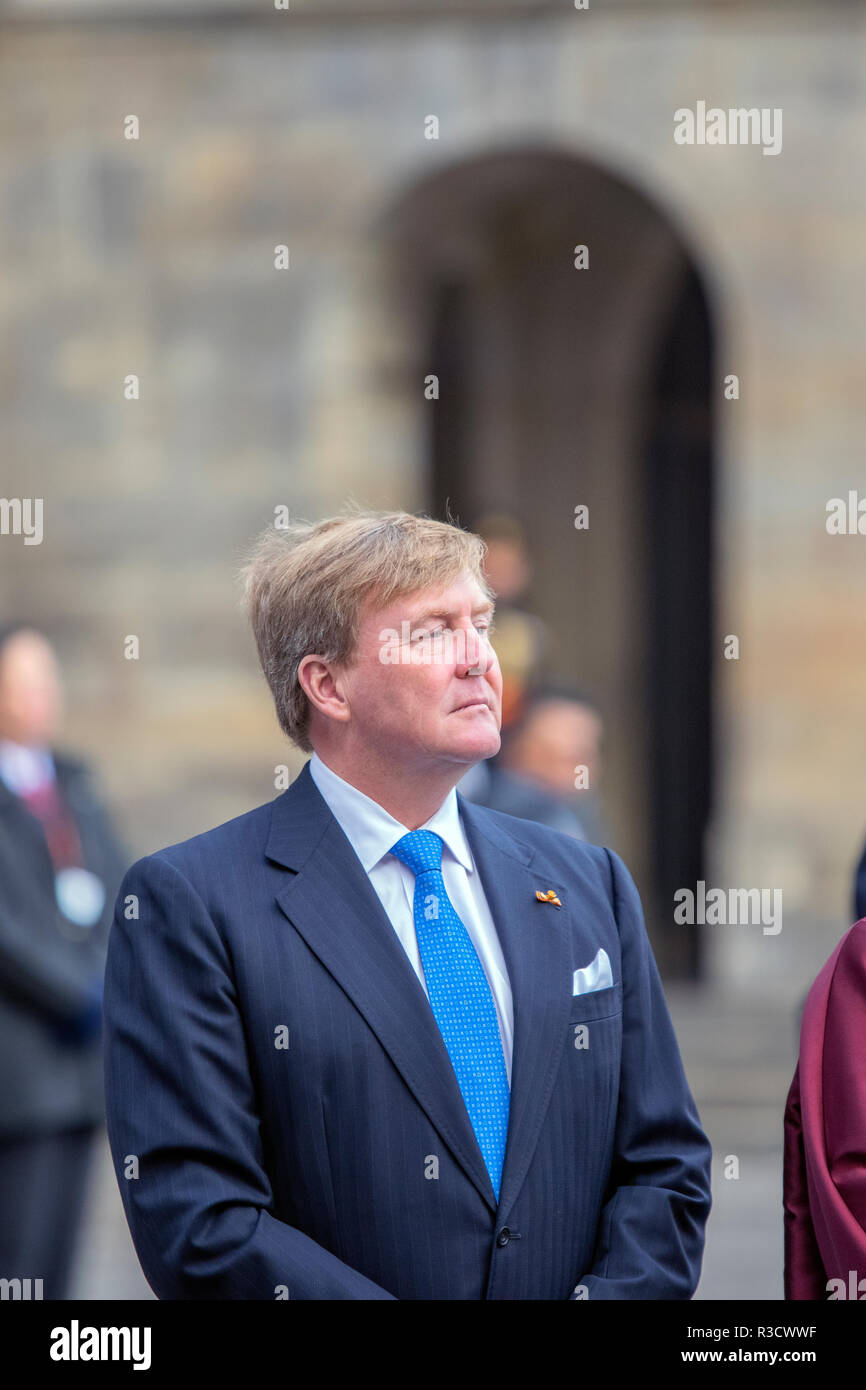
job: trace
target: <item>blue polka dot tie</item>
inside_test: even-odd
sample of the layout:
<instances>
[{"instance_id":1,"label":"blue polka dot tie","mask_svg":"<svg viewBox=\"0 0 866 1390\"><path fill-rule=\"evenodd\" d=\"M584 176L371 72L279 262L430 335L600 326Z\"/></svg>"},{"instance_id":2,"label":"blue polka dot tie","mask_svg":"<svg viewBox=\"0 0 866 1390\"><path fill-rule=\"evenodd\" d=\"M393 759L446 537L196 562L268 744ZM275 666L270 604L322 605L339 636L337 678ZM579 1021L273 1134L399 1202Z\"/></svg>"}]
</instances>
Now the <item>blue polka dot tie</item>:
<instances>
[{"instance_id":1,"label":"blue polka dot tie","mask_svg":"<svg viewBox=\"0 0 866 1390\"><path fill-rule=\"evenodd\" d=\"M431 1008L444 1041L498 1201L508 1126L510 1095L495 1002L481 962L465 926L448 897L441 870L443 839L432 831L420 829L405 834L390 851L415 873L414 924Z\"/></svg>"}]
</instances>

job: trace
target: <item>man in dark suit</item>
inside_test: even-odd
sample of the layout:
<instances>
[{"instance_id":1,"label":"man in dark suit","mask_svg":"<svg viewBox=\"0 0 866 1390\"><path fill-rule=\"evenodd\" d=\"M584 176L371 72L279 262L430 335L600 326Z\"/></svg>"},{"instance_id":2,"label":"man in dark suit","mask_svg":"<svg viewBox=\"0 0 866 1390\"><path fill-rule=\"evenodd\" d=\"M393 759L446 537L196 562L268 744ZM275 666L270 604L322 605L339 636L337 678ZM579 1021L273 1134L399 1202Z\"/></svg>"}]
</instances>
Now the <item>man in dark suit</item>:
<instances>
[{"instance_id":1,"label":"man in dark suit","mask_svg":"<svg viewBox=\"0 0 866 1390\"><path fill-rule=\"evenodd\" d=\"M493 605L483 580L481 540L453 526L403 513L358 513L265 536L246 568L246 597L261 660L284 733L312 756L288 790L267 805L134 864L121 888L109 948L105 999L108 1132L127 1217L145 1275L160 1298L323 1299L688 1299L698 1283L709 1198L710 1149L687 1084L633 882L618 856L541 825L472 805L454 790L463 771L499 748L501 677L489 634Z\"/></svg>"},{"instance_id":2,"label":"man in dark suit","mask_svg":"<svg viewBox=\"0 0 866 1390\"><path fill-rule=\"evenodd\" d=\"M84 764L53 747L60 719L61 685L54 651L42 634L22 624L0 629L0 1278L30 1280L30 1296L56 1300L67 1295L93 1143L104 1117L102 1061L100 1036L102 975L114 899L128 859L117 841Z\"/></svg>"}]
</instances>

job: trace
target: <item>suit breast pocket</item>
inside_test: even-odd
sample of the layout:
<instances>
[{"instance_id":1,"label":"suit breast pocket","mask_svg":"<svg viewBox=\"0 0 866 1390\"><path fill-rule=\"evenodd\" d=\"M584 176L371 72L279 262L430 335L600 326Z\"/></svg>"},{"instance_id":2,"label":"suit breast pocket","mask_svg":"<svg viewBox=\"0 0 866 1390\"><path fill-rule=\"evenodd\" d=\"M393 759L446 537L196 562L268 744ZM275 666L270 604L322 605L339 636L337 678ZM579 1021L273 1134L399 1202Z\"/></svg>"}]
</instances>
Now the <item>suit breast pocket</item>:
<instances>
[{"instance_id":1,"label":"suit breast pocket","mask_svg":"<svg viewBox=\"0 0 866 1390\"><path fill-rule=\"evenodd\" d=\"M619 1014L622 1010L622 984L619 982L610 987L574 996L570 1016L570 1024L575 1024L593 1021Z\"/></svg>"},{"instance_id":2,"label":"suit breast pocket","mask_svg":"<svg viewBox=\"0 0 866 1390\"><path fill-rule=\"evenodd\" d=\"M622 984L618 984L573 997L562 1059L560 1097L566 1132L573 1135L577 1154L593 1154L593 1175L590 1186L595 1195L592 1200L601 1201L601 1191L607 1178L615 1129L620 1081L622 1042Z\"/></svg>"}]
</instances>

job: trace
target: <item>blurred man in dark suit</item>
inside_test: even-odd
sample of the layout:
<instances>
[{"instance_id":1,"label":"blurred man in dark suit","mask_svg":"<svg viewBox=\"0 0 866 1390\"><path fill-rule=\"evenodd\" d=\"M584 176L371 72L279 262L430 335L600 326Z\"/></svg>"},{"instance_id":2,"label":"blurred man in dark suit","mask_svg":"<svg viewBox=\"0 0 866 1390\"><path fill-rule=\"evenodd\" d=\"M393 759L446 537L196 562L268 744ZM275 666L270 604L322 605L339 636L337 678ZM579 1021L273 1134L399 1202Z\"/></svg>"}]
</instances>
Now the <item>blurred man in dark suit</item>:
<instances>
[{"instance_id":1,"label":"blurred man in dark suit","mask_svg":"<svg viewBox=\"0 0 866 1390\"><path fill-rule=\"evenodd\" d=\"M528 688L521 711L504 735L499 756L474 765L458 784L462 794L476 804L551 826L578 839L601 843L603 838L597 789L601 759L602 722L600 712L587 694L562 684L546 684Z\"/></svg>"},{"instance_id":2,"label":"blurred man in dark suit","mask_svg":"<svg viewBox=\"0 0 866 1390\"><path fill-rule=\"evenodd\" d=\"M30 1286L30 1297L65 1298L82 1209L92 1142L104 1115L100 1032L102 981L111 909L126 861L81 764L53 748L63 703L55 653L41 633L21 624L0 629L0 1278L43 1281Z\"/></svg>"}]
</instances>

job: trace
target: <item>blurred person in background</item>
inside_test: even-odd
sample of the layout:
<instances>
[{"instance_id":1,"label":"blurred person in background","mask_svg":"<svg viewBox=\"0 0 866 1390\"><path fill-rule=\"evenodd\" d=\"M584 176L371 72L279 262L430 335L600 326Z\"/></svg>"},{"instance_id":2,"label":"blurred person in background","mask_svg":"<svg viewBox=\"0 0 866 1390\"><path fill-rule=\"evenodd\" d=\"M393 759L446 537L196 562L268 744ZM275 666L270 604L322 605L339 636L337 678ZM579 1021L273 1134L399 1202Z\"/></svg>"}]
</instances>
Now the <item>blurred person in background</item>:
<instances>
[{"instance_id":1,"label":"blurred person in background","mask_svg":"<svg viewBox=\"0 0 866 1390\"><path fill-rule=\"evenodd\" d=\"M786 1300L863 1300L866 1296L866 920L858 920L844 935L810 988L803 1011L798 1061L785 1106L783 1203L785 1240L784 1290Z\"/></svg>"},{"instance_id":2,"label":"blurred person in background","mask_svg":"<svg viewBox=\"0 0 866 1390\"><path fill-rule=\"evenodd\" d=\"M487 548L483 564L484 578L496 597L495 645L503 681L502 718L503 735L523 712L528 692L539 670L544 668L551 654L552 644L549 629L542 619L525 609L521 603L530 582L532 571L527 541L523 528L515 518L505 513L490 513L482 516L473 529L485 541Z\"/></svg>"},{"instance_id":3,"label":"blurred person in background","mask_svg":"<svg viewBox=\"0 0 866 1390\"><path fill-rule=\"evenodd\" d=\"M62 691L57 658L42 633L23 623L0 628L0 1278L42 1280L42 1298L66 1298L94 1138L104 1119L101 1043L102 979L112 907L127 861L89 780L85 764L56 750L54 743L62 713Z\"/></svg>"},{"instance_id":4,"label":"blurred person in background","mask_svg":"<svg viewBox=\"0 0 866 1390\"><path fill-rule=\"evenodd\" d=\"M546 685L527 691L520 714L503 736L502 749L497 757L475 765L459 783L461 793L477 804L552 826L579 839L600 843L602 830L598 808L597 786L601 767L602 718L591 699L582 692L566 685ZM494 631L494 646L499 649Z\"/></svg>"}]
</instances>

